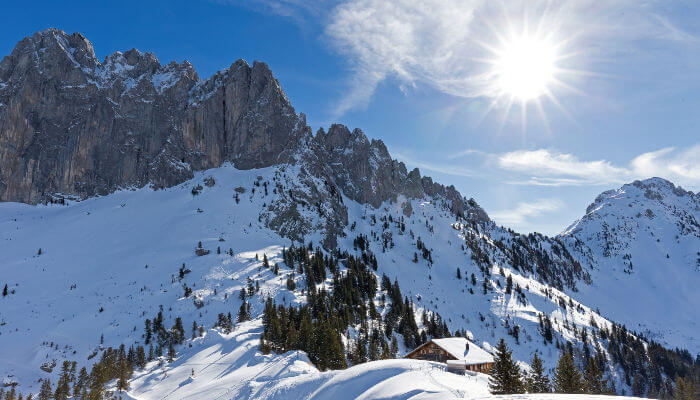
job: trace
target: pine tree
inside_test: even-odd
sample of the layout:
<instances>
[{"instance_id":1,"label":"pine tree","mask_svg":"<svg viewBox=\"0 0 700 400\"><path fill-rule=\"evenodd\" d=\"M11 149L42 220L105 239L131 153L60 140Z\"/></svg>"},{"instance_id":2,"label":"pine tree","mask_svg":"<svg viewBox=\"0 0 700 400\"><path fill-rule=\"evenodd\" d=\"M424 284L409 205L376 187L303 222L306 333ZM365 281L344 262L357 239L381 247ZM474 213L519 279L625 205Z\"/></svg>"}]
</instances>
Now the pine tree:
<instances>
[{"instance_id":1,"label":"pine tree","mask_svg":"<svg viewBox=\"0 0 700 400\"><path fill-rule=\"evenodd\" d=\"M177 317L174 325L171 330L173 334L174 339L177 344L181 344L184 342L185 336L184 326L180 317Z\"/></svg>"},{"instance_id":2,"label":"pine tree","mask_svg":"<svg viewBox=\"0 0 700 400\"><path fill-rule=\"evenodd\" d=\"M675 400L695 400L697 395L697 391L691 379L685 378L677 377L675 381L674 395L673 398Z\"/></svg>"},{"instance_id":3,"label":"pine tree","mask_svg":"<svg viewBox=\"0 0 700 400\"><path fill-rule=\"evenodd\" d=\"M172 343L170 343L168 349L168 361L172 362L173 361L174 361L176 354L174 347Z\"/></svg>"},{"instance_id":4,"label":"pine tree","mask_svg":"<svg viewBox=\"0 0 700 400\"><path fill-rule=\"evenodd\" d=\"M531 370L526 379L526 389L528 393L551 393L551 385L549 379L544 370L542 361L535 352L531 364Z\"/></svg>"},{"instance_id":5,"label":"pine tree","mask_svg":"<svg viewBox=\"0 0 700 400\"><path fill-rule=\"evenodd\" d=\"M607 382L603 378L603 372L599 368L594 358L589 358L584 370L583 375L583 379L585 387L587 393L594 394L602 394L606 393L607 389Z\"/></svg>"},{"instance_id":6,"label":"pine tree","mask_svg":"<svg viewBox=\"0 0 700 400\"><path fill-rule=\"evenodd\" d=\"M118 372L117 389L120 393L123 391L128 390L128 381L130 377L130 373L127 362L125 357L120 357L120 360L118 362Z\"/></svg>"},{"instance_id":7,"label":"pine tree","mask_svg":"<svg viewBox=\"0 0 700 400\"><path fill-rule=\"evenodd\" d=\"M37 399L40 400L48 400L52 399L53 395L52 391L51 386L50 380L48 378L44 380L43 381Z\"/></svg>"},{"instance_id":8,"label":"pine tree","mask_svg":"<svg viewBox=\"0 0 700 400\"><path fill-rule=\"evenodd\" d=\"M7 284L5 284L2 292L3 297L6 297L8 293L8 288Z\"/></svg>"},{"instance_id":9,"label":"pine tree","mask_svg":"<svg viewBox=\"0 0 700 400\"><path fill-rule=\"evenodd\" d=\"M136 356L136 365L141 369L145 367L146 365L146 357L145 350L142 345L137 347Z\"/></svg>"},{"instance_id":10,"label":"pine tree","mask_svg":"<svg viewBox=\"0 0 700 400\"><path fill-rule=\"evenodd\" d=\"M87 387L89 380L89 376L85 367L82 367L79 373L73 389L73 398L82 398L83 391L87 389Z\"/></svg>"},{"instance_id":11,"label":"pine tree","mask_svg":"<svg viewBox=\"0 0 700 400\"><path fill-rule=\"evenodd\" d=\"M574 362L572 355L568 351L564 351L561 355L554 376L554 390L558 393L567 393L571 394L584 392L584 386L581 379L581 374Z\"/></svg>"},{"instance_id":12,"label":"pine tree","mask_svg":"<svg viewBox=\"0 0 700 400\"><path fill-rule=\"evenodd\" d=\"M145 322L145 344L149 344L151 340L152 336L151 322L150 319L146 319Z\"/></svg>"},{"instance_id":13,"label":"pine tree","mask_svg":"<svg viewBox=\"0 0 700 400\"><path fill-rule=\"evenodd\" d=\"M398 353L398 343L396 337L392 335L391 346L391 350L392 358L396 358Z\"/></svg>"},{"instance_id":14,"label":"pine tree","mask_svg":"<svg viewBox=\"0 0 700 400\"><path fill-rule=\"evenodd\" d=\"M62 371L58 381L54 395L54 400L67 400L70 395L70 390L69 383L70 379L69 375L70 367L70 362L64 361L62 367Z\"/></svg>"},{"instance_id":15,"label":"pine tree","mask_svg":"<svg viewBox=\"0 0 700 400\"><path fill-rule=\"evenodd\" d=\"M512 351L509 350L503 338L500 339L494 358L494 364L491 370L491 374L489 378L489 389L492 394L503 394L524 393L525 389L521 377L519 369L512 358Z\"/></svg>"},{"instance_id":16,"label":"pine tree","mask_svg":"<svg viewBox=\"0 0 700 400\"><path fill-rule=\"evenodd\" d=\"M248 313L246 301L244 300L241 305L237 316L237 320L238 322L242 322L246 321L250 319Z\"/></svg>"}]
</instances>

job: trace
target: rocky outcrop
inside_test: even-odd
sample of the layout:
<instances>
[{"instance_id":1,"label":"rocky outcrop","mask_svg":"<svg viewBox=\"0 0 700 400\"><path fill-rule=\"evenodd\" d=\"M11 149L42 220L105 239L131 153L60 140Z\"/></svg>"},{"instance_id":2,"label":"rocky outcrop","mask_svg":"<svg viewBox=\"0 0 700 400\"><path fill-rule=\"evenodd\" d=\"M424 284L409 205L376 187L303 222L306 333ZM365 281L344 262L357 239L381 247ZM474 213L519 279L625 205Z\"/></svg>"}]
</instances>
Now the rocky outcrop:
<instances>
[{"instance_id":1,"label":"rocky outcrop","mask_svg":"<svg viewBox=\"0 0 700 400\"><path fill-rule=\"evenodd\" d=\"M408 172L404 163L392 159L382 140L370 140L358 129L351 131L343 125L335 124L327 131L320 129L315 136L315 141L322 152L336 184L346 196L362 204L369 204L375 207L388 200L394 201L402 195L408 198L417 198L425 196L440 197L448 202L449 208L455 213L469 217L480 222L490 221L485 212L472 200L467 201L453 186L446 187L432 181L431 177L421 177L418 168Z\"/></svg>"},{"instance_id":2,"label":"rocky outcrop","mask_svg":"<svg viewBox=\"0 0 700 400\"><path fill-rule=\"evenodd\" d=\"M161 65L153 54L134 50L110 55L101 63L96 59L91 43L78 33L70 35L54 29L49 29L22 40L0 64L0 200L34 203L50 200L58 194L73 195L80 198L107 193L121 187L152 184L158 187L171 186L191 177L192 171L214 167L230 161L240 168L263 167L286 161L285 157L292 152L305 124L303 117L297 115L269 68L263 63L254 63L252 67L242 60L202 82L189 62Z\"/></svg>"},{"instance_id":3,"label":"rocky outcrop","mask_svg":"<svg viewBox=\"0 0 700 400\"><path fill-rule=\"evenodd\" d=\"M481 223L489 221L488 216L473 200L467 200L452 186L446 187L392 159L382 140L370 140L358 129L351 131L346 126L336 124L313 135L303 114L297 114L266 64L257 61L251 66L242 59L205 80L199 78L193 66L186 61L162 65L153 54L134 49L109 55L102 62L98 61L90 42L79 33L70 34L54 29L46 29L22 40L0 64L0 201L15 201L35 204L68 197L80 199L108 193L120 188L152 185L157 188L172 186L191 178L194 171L217 167L228 161L241 170L285 164L301 166L298 191L291 191L277 204L270 205L269 226L287 236L300 238L306 229L298 215L302 207L314 207L324 216L326 232L334 238L347 223L347 211L343 203L343 195L358 202L378 207L384 202L405 198L436 197L454 213ZM408 216L412 212L409 204L403 210Z\"/></svg>"}]
</instances>

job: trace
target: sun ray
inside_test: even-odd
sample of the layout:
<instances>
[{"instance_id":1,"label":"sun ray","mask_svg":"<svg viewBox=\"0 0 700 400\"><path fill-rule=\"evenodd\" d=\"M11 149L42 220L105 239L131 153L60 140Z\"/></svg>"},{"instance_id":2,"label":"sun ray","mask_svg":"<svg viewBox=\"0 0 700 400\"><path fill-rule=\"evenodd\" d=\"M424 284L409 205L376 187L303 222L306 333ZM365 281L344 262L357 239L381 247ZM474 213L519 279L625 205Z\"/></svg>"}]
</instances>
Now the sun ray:
<instances>
[{"instance_id":1,"label":"sun ray","mask_svg":"<svg viewBox=\"0 0 700 400\"><path fill-rule=\"evenodd\" d=\"M535 104L541 119L549 136L551 136L552 135L552 131L545 113L542 103L541 98L539 98L534 100Z\"/></svg>"},{"instance_id":2,"label":"sun ray","mask_svg":"<svg viewBox=\"0 0 700 400\"><path fill-rule=\"evenodd\" d=\"M552 105L578 126L579 125L557 96L567 93L582 96L588 95L576 85L580 80L593 76L601 77L607 74L589 71L585 67L587 50L576 45L584 32L570 32L564 24L567 11L553 0L548 0L536 9L525 4L517 10L507 7L504 1L496 0L492 9L494 18L484 19L482 23L489 35L480 39L470 39L479 51L470 59L483 69L471 79L479 85L472 95L490 99L488 105L479 111L478 125L490 114L498 111L500 118L497 135L501 133L506 124L517 121L521 126L523 137L529 124L540 120L550 136L552 132L546 110ZM517 111L519 116L510 112ZM561 32L568 32L564 37Z\"/></svg>"}]
</instances>

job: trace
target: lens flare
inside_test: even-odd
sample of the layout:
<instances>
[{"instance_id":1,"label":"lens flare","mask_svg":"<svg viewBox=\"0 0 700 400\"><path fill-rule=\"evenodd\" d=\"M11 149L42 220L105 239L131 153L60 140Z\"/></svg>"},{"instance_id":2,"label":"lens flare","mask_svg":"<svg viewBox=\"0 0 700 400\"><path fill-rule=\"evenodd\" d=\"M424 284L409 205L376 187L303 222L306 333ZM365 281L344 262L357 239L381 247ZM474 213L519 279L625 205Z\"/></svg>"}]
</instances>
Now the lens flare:
<instances>
[{"instance_id":1,"label":"lens flare","mask_svg":"<svg viewBox=\"0 0 700 400\"><path fill-rule=\"evenodd\" d=\"M511 96L522 101L534 99L546 93L549 85L553 82L556 69L556 62L555 47L543 40L530 36L524 35L514 38L506 43L503 48L497 52L497 57L493 65L496 87L500 95Z\"/></svg>"}]
</instances>

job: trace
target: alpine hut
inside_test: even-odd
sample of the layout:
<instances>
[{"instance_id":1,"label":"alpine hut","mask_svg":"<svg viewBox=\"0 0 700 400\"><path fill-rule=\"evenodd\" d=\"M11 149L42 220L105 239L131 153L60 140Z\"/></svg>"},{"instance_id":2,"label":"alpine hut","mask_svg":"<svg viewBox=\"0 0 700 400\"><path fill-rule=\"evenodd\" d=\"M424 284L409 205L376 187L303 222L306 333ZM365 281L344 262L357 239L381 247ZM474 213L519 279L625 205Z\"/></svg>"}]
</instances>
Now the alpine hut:
<instances>
[{"instance_id":1,"label":"alpine hut","mask_svg":"<svg viewBox=\"0 0 700 400\"><path fill-rule=\"evenodd\" d=\"M484 373L488 373L493 365L494 361L493 356L478 346L467 339L462 337L453 337L451 338L433 339L423 344L407 354L405 358L417 359L445 363L448 372L451 372L463 374L469 371Z\"/></svg>"}]
</instances>

